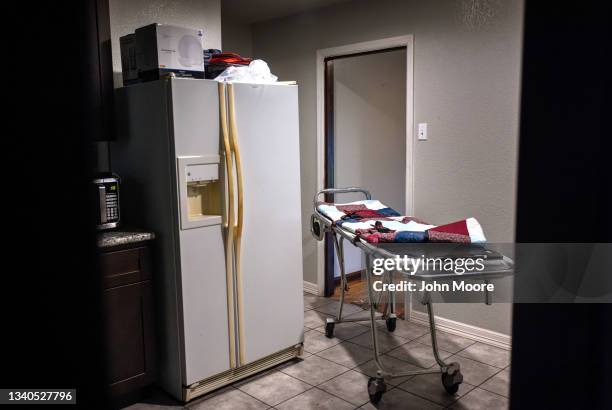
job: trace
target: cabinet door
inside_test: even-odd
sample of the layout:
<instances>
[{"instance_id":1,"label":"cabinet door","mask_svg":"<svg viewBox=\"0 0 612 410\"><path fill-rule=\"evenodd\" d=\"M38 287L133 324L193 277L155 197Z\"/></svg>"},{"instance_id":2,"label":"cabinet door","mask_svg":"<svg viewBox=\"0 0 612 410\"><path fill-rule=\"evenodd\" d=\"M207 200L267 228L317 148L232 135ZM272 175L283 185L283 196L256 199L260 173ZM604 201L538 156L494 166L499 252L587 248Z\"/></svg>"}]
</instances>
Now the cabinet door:
<instances>
[{"instance_id":1,"label":"cabinet door","mask_svg":"<svg viewBox=\"0 0 612 410\"><path fill-rule=\"evenodd\" d=\"M123 249L102 253L100 256L100 265L103 278L104 289L126 285L151 279L150 259L148 247L136 247L138 248Z\"/></svg>"},{"instance_id":2,"label":"cabinet door","mask_svg":"<svg viewBox=\"0 0 612 410\"><path fill-rule=\"evenodd\" d=\"M106 338L108 371L107 380L113 396L129 392L153 382L154 378L154 368L153 345L154 339L152 317L152 290L150 281L136 283L107 289L104 293L104 308L106 328Z\"/></svg>"}]
</instances>

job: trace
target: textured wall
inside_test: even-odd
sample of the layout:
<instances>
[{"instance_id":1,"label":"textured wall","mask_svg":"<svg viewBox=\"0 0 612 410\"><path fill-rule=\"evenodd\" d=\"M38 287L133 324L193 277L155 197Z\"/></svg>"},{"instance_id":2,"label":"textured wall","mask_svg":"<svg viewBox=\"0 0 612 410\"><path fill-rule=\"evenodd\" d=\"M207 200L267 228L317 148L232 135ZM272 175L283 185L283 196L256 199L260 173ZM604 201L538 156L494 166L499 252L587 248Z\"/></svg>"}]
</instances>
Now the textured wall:
<instances>
[{"instance_id":1,"label":"textured wall","mask_svg":"<svg viewBox=\"0 0 612 410\"><path fill-rule=\"evenodd\" d=\"M406 34L414 34L414 121L429 123L429 142L415 142L415 194L415 215L436 224L472 216L479 218L490 241L513 241L514 227L522 16L523 3L519 0L460 0L450 1L357 0L317 11L254 25L253 48L255 55L268 61L273 72L283 79L297 80L300 85L300 110L302 197L303 221L309 221L312 197L316 188L316 85L315 54L317 49ZM497 305L492 307L443 307L439 309L442 316L509 334L510 311L507 306ZM316 247L305 222L303 230L304 279L316 283Z\"/></svg>"},{"instance_id":2,"label":"textured wall","mask_svg":"<svg viewBox=\"0 0 612 410\"><path fill-rule=\"evenodd\" d=\"M113 68L115 74L115 87L121 86L121 70L119 38L124 35L132 32L137 28L152 23L169 24L204 29L204 48L221 48L221 11L220 0L110 0L110 11L112 42Z\"/></svg>"}]
</instances>

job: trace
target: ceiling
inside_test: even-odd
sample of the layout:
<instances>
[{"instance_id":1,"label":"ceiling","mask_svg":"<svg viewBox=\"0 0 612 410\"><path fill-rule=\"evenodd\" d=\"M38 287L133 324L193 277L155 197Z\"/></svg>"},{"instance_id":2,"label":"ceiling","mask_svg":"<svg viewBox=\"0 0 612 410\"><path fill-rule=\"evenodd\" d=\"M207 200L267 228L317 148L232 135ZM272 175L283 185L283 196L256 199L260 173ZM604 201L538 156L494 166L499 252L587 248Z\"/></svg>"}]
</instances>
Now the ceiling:
<instances>
[{"instance_id":1,"label":"ceiling","mask_svg":"<svg viewBox=\"0 0 612 410\"><path fill-rule=\"evenodd\" d=\"M221 0L223 19L227 18L238 22L250 24L281 17L287 16L321 8L335 4L345 2L350 0Z\"/></svg>"}]
</instances>

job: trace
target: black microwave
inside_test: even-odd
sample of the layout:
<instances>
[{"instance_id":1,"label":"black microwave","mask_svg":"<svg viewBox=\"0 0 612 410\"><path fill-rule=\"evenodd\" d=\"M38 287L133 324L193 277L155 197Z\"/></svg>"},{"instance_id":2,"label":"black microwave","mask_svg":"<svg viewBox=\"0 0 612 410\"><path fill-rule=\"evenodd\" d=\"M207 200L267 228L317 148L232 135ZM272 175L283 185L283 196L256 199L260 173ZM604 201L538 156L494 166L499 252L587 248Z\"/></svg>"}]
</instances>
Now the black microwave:
<instances>
[{"instance_id":1,"label":"black microwave","mask_svg":"<svg viewBox=\"0 0 612 410\"><path fill-rule=\"evenodd\" d=\"M120 219L120 206L119 195L120 179L118 175L111 173L100 173L93 180L96 191L97 206L99 209L97 213L97 221L96 225L97 229L102 230L115 228L119 225Z\"/></svg>"}]
</instances>

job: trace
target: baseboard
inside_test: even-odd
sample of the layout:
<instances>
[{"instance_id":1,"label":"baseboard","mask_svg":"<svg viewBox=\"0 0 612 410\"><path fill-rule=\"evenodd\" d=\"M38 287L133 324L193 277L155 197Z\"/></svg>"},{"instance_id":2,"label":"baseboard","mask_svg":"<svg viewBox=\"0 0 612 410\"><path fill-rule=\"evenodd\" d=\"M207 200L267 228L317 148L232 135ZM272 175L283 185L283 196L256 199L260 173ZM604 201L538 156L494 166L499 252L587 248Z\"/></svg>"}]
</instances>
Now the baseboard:
<instances>
[{"instance_id":1,"label":"baseboard","mask_svg":"<svg viewBox=\"0 0 612 410\"><path fill-rule=\"evenodd\" d=\"M361 279L363 272L362 270L352 272L346 274L347 281L351 282L352 281L361 280ZM339 276L334 278L334 283L337 287L340 283L341 278Z\"/></svg>"},{"instance_id":2,"label":"baseboard","mask_svg":"<svg viewBox=\"0 0 612 410\"><path fill-rule=\"evenodd\" d=\"M511 350L511 336L471 325L436 316L435 319L437 329L453 334L492 345L508 350ZM428 313L412 310L410 316L410 321L429 326Z\"/></svg>"},{"instance_id":3,"label":"baseboard","mask_svg":"<svg viewBox=\"0 0 612 410\"><path fill-rule=\"evenodd\" d=\"M303 288L304 292L316 295L320 295L318 284L310 282L304 280L303 283Z\"/></svg>"}]
</instances>

